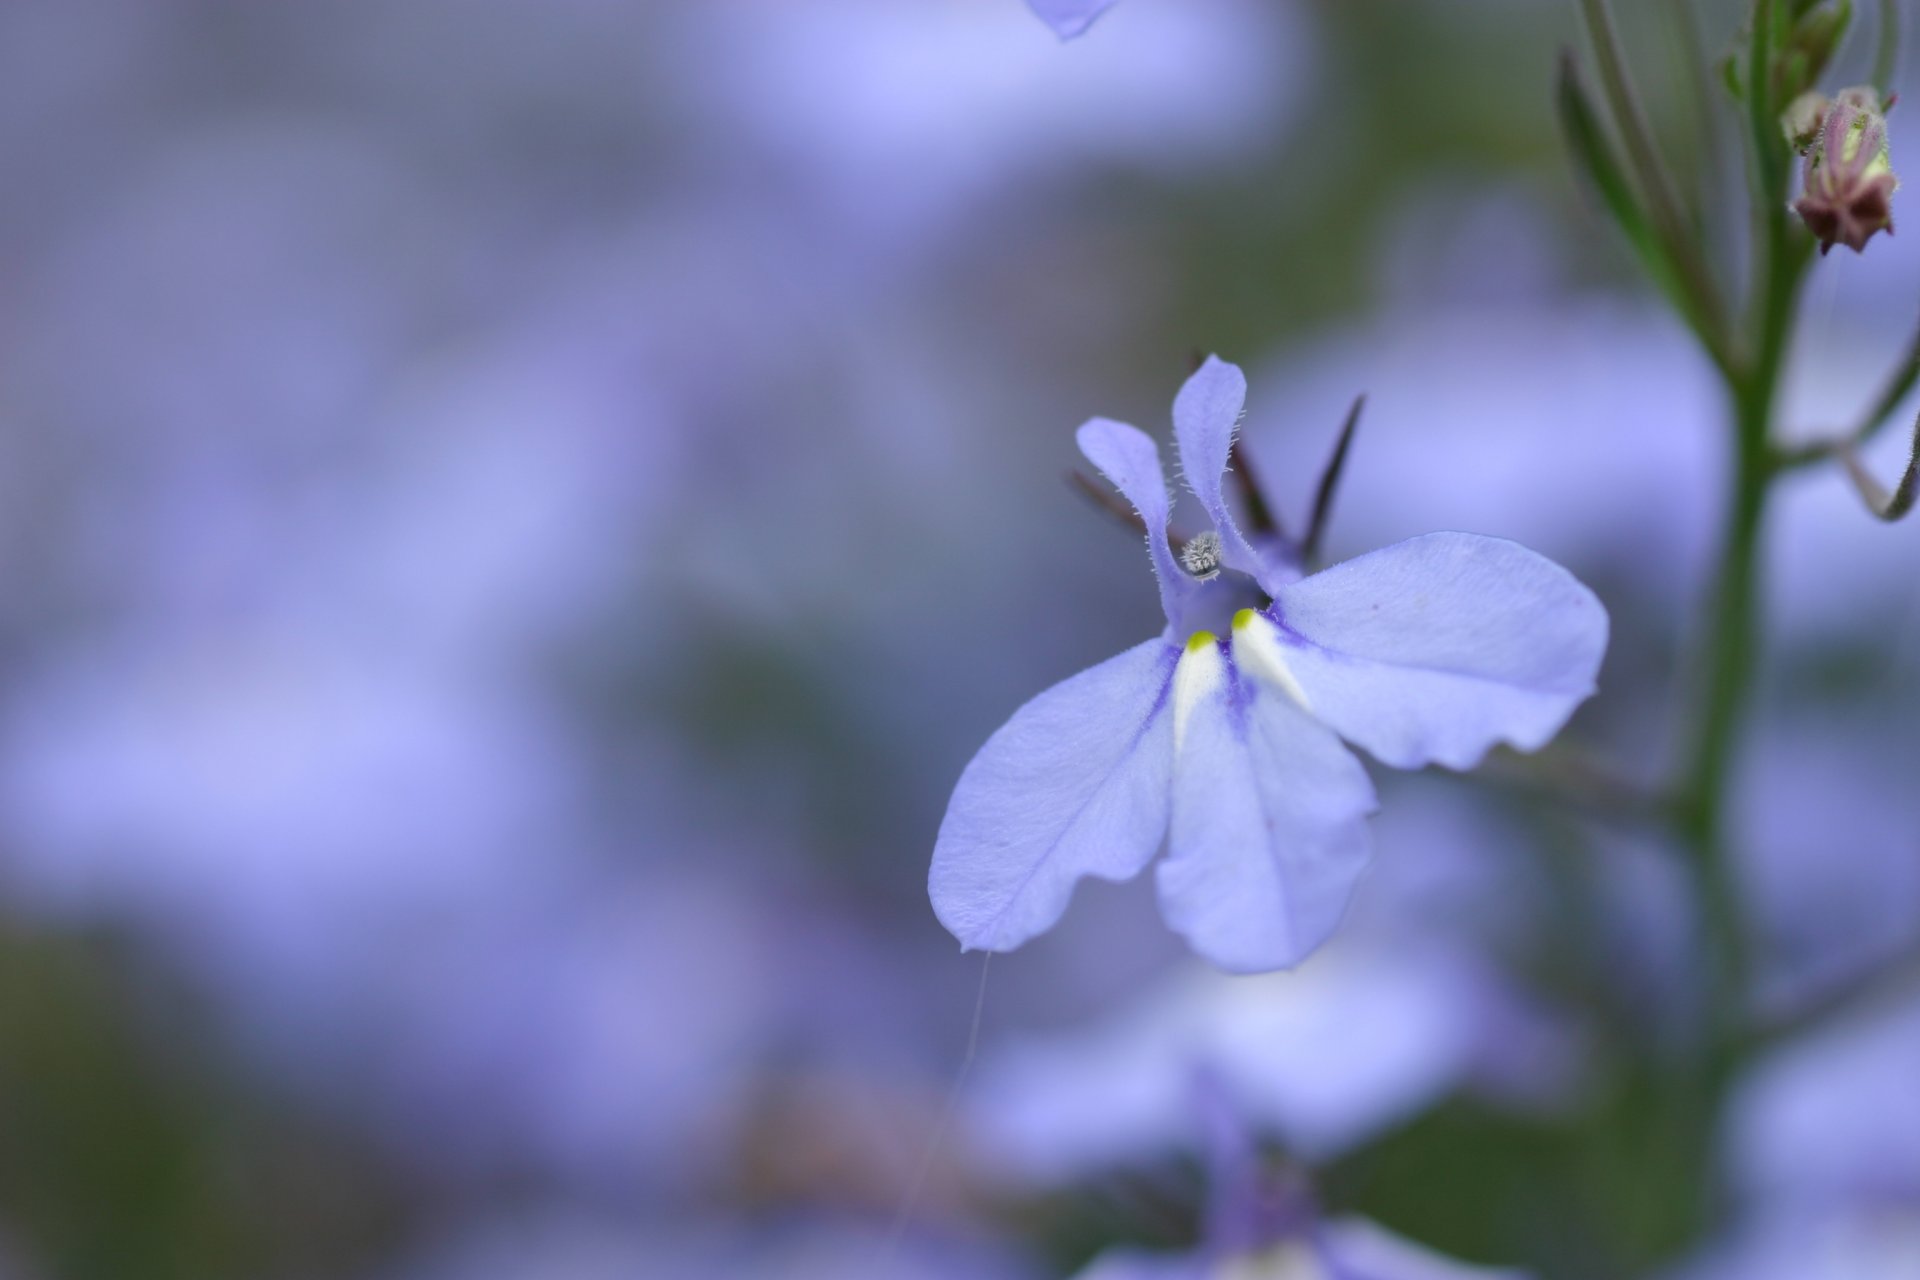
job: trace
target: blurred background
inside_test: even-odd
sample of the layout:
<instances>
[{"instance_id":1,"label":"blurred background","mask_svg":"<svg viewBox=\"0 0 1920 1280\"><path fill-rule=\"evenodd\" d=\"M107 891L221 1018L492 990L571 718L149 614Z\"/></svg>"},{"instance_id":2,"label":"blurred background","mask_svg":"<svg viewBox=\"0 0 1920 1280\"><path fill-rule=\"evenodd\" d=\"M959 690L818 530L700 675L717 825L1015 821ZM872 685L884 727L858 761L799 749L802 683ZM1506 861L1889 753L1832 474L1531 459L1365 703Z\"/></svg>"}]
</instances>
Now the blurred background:
<instances>
[{"instance_id":1,"label":"blurred background","mask_svg":"<svg viewBox=\"0 0 1920 1280\"><path fill-rule=\"evenodd\" d=\"M1635 280L1620 243L1561 158L1551 87L1573 8L1529 0L1124 0L1083 39L1064 46L1017 0L244 4L18 0L0 18L0 1278L1064 1278L1110 1244L1190 1245L1203 1192L1185 1080L1198 1068L1225 1080L1252 1130L1317 1176L1324 1199L1462 1258L1562 1275L1908 1276L1920 1245L1920 997L1902 979L1920 942L1920 596L1914 527L1873 524L1832 471L1796 477L1770 528L1767 687L1740 766L1742 869L1766 999L1790 1031L1755 1056L1716 1152L1739 1196L1703 1245L1675 1174L1648 1145L1647 1073L1698 1022L1683 881L1670 848L1603 792L1579 809L1547 803L1512 759L1470 777L1384 775L1375 864L1338 942L1294 975L1231 981L1203 972L1159 922L1149 883L1083 885L1063 926L988 972L975 1061L956 1093L983 971L932 919L924 875L946 797L965 760L1023 699L1160 627L1138 542L1070 490L1074 426L1101 413L1164 435L1173 392L1200 351L1248 367L1250 456L1296 528L1350 398L1371 396L1331 533L1336 559L1433 528L1512 536L1569 566L1607 601L1616 635L1601 686L1557 758L1650 783L1662 776L1719 504L1724 410L1709 368ZM1792 419L1810 437L1851 422L1912 330L1920 245L1904 234L1819 266L1792 383ZM1692 53L1674 5L1621 6L1663 132L1738 253L1738 169L1682 74ZM1697 22L1706 57L1730 41L1738 14L1709 3Z\"/></svg>"}]
</instances>

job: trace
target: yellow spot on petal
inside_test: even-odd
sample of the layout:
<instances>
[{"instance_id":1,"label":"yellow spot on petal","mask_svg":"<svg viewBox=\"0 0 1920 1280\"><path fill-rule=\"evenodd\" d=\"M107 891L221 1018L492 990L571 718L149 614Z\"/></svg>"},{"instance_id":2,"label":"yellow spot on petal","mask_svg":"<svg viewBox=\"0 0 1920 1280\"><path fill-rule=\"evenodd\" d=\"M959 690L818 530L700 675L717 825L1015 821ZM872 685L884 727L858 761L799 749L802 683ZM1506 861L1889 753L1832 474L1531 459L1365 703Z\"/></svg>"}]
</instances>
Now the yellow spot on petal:
<instances>
[{"instance_id":1,"label":"yellow spot on petal","mask_svg":"<svg viewBox=\"0 0 1920 1280\"><path fill-rule=\"evenodd\" d=\"M1259 616L1256 610L1251 608L1243 608L1234 615L1232 624L1235 631L1241 631L1252 625L1255 619Z\"/></svg>"},{"instance_id":2,"label":"yellow spot on petal","mask_svg":"<svg viewBox=\"0 0 1920 1280\"><path fill-rule=\"evenodd\" d=\"M1192 634L1186 644L1186 650L1191 653L1217 644L1217 638L1213 633L1202 630Z\"/></svg>"}]
</instances>

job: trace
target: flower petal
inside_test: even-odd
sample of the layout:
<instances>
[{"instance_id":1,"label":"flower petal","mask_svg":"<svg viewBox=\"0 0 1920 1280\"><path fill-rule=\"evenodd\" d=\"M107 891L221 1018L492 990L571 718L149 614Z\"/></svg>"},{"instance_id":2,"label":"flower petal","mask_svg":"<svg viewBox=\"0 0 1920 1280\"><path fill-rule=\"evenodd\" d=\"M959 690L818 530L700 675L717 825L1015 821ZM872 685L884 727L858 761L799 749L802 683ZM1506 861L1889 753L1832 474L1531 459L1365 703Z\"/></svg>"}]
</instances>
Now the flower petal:
<instances>
[{"instance_id":1,"label":"flower petal","mask_svg":"<svg viewBox=\"0 0 1920 1280\"><path fill-rule=\"evenodd\" d=\"M1325 1223L1318 1232L1319 1246L1329 1275L1343 1277L1364 1277L1368 1280L1526 1280L1523 1272L1469 1265L1442 1256L1397 1235L1366 1218L1348 1217Z\"/></svg>"},{"instance_id":2,"label":"flower petal","mask_svg":"<svg viewBox=\"0 0 1920 1280\"><path fill-rule=\"evenodd\" d=\"M1183 385L1174 402L1173 416L1183 475L1222 538L1225 561L1229 567L1252 575L1271 591L1272 587L1265 579L1266 563L1256 554L1235 523L1224 498L1223 484L1234 436L1246 401L1246 380L1239 367L1212 355Z\"/></svg>"},{"instance_id":3,"label":"flower petal","mask_svg":"<svg viewBox=\"0 0 1920 1280\"><path fill-rule=\"evenodd\" d=\"M1148 550L1158 584L1165 616L1170 620L1176 618L1197 584L1175 564L1167 537L1171 506L1157 446L1152 438L1131 425L1097 417L1080 426L1075 438L1083 454L1132 504L1146 526Z\"/></svg>"},{"instance_id":4,"label":"flower petal","mask_svg":"<svg viewBox=\"0 0 1920 1280\"><path fill-rule=\"evenodd\" d=\"M1274 601L1286 664L1315 716L1384 763L1409 769L1435 762L1457 769L1470 768L1498 741L1529 751L1544 745L1592 692L1608 637L1608 614L1593 593L1557 564L1508 540L1461 533L1434 533L1366 554L1279 590Z\"/></svg>"},{"instance_id":5,"label":"flower petal","mask_svg":"<svg viewBox=\"0 0 1920 1280\"><path fill-rule=\"evenodd\" d=\"M1083 33L1116 0L1028 0L1029 7L1063 39L1070 39Z\"/></svg>"},{"instance_id":6,"label":"flower petal","mask_svg":"<svg viewBox=\"0 0 1920 1280\"><path fill-rule=\"evenodd\" d=\"M1164 917L1203 958L1229 972L1256 972L1294 966L1326 939L1337 924L1370 850L1364 819L1377 805L1367 772L1334 735L1284 694L1245 677L1212 646L1189 648L1182 658L1175 695L1195 691L1181 718L1181 742L1174 768L1172 830L1168 857L1158 868L1158 888Z\"/></svg>"},{"instance_id":7,"label":"flower petal","mask_svg":"<svg viewBox=\"0 0 1920 1280\"><path fill-rule=\"evenodd\" d=\"M1076 1276L1072 1280L1207 1280L1211 1268L1200 1253L1179 1254L1156 1254L1128 1247L1121 1247L1105 1251Z\"/></svg>"},{"instance_id":8,"label":"flower petal","mask_svg":"<svg viewBox=\"0 0 1920 1280\"><path fill-rule=\"evenodd\" d=\"M1135 876L1157 852L1168 823L1172 737L1167 693L1177 651L1156 638L1056 685L1021 707L973 758L958 782L936 841L928 886L935 913L965 948L1009 951L1057 923L1079 878L1089 875L1117 881Z\"/></svg>"}]
</instances>

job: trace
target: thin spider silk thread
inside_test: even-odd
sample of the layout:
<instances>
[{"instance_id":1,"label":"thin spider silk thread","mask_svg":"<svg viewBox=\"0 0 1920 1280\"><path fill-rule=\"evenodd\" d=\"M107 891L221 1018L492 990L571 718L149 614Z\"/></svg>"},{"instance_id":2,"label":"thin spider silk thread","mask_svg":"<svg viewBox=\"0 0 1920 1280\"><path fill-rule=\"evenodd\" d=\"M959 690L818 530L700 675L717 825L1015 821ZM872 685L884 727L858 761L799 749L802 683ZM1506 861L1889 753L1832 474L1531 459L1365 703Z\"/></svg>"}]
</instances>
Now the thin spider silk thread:
<instances>
[{"instance_id":1,"label":"thin spider silk thread","mask_svg":"<svg viewBox=\"0 0 1920 1280\"><path fill-rule=\"evenodd\" d=\"M975 1060L993 952L989 951L983 955L980 978L963 1057L950 1086L940 1115L931 1133L918 1165L897 1209L881 1250L879 1260L883 1266L893 1263L908 1225L918 1205L926 1182L958 1108L959 1101Z\"/></svg>"}]
</instances>

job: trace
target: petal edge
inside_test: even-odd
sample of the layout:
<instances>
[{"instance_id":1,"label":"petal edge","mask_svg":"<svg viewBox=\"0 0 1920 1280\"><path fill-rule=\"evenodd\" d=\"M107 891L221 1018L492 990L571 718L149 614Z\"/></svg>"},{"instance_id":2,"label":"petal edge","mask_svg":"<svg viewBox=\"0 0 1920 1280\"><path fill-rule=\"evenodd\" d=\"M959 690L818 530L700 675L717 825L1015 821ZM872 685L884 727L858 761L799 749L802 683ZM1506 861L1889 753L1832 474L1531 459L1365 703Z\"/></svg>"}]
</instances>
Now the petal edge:
<instances>
[{"instance_id":1,"label":"petal edge","mask_svg":"<svg viewBox=\"0 0 1920 1280\"><path fill-rule=\"evenodd\" d=\"M985 744L962 773L937 836L929 877L929 893L937 916L966 949L1011 950L1053 926L1064 912L1077 881L1087 875L1117 881L1136 876L1157 853L1167 826L1173 749L1168 693L1177 650L1158 639L1143 643L1054 686L1022 706Z\"/></svg>"},{"instance_id":2,"label":"petal edge","mask_svg":"<svg viewBox=\"0 0 1920 1280\"><path fill-rule=\"evenodd\" d=\"M1317 717L1383 763L1408 769L1435 762L1455 769L1470 769L1499 741L1528 752L1545 745L1592 692L1608 638L1607 611L1594 594L1557 563L1506 539L1445 532L1423 535L1344 562L1276 592L1275 607L1290 669L1310 699Z\"/></svg>"}]
</instances>

